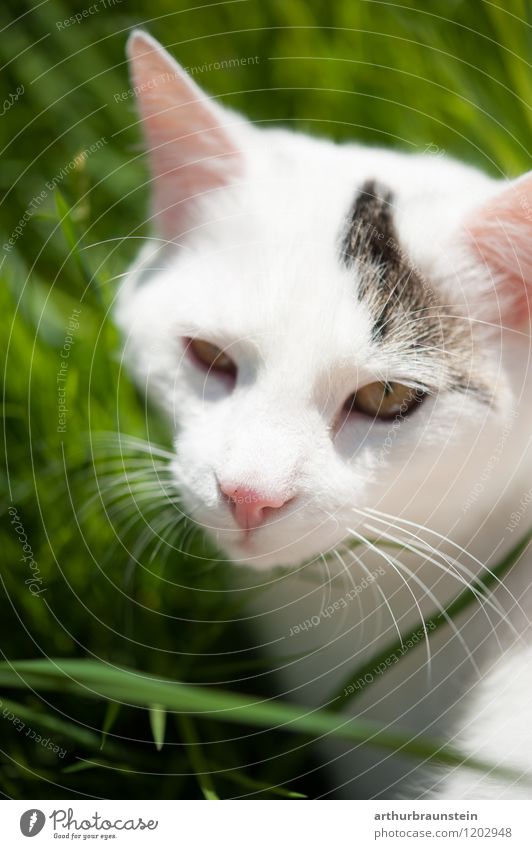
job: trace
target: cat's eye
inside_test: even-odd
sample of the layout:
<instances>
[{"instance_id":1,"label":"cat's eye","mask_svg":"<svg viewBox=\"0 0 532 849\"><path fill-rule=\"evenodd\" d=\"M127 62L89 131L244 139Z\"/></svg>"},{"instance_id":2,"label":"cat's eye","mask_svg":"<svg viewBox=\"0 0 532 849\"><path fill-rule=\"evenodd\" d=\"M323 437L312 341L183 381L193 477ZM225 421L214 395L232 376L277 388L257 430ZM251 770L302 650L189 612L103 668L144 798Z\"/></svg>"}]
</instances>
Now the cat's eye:
<instances>
[{"instance_id":1,"label":"cat's eye","mask_svg":"<svg viewBox=\"0 0 532 849\"><path fill-rule=\"evenodd\" d=\"M213 371L235 377L237 369L235 363L222 349L212 343L202 339L192 338L187 341L187 349L194 361L208 371Z\"/></svg>"},{"instance_id":2,"label":"cat's eye","mask_svg":"<svg viewBox=\"0 0 532 849\"><path fill-rule=\"evenodd\" d=\"M370 417L384 419L392 419L398 416L406 416L425 399L425 393L418 389L394 381L372 382L362 387L353 395L349 397L344 406L345 412L360 412Z\"/></svg>"}]
</instances>

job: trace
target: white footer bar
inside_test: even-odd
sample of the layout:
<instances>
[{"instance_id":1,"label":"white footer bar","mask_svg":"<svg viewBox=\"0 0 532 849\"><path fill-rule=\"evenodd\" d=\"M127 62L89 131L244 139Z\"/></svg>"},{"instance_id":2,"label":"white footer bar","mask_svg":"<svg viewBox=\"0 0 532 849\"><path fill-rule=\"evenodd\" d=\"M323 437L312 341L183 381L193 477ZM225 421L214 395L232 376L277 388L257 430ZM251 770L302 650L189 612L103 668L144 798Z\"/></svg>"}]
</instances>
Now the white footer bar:
<instances>
[{"instance_id":1,"label":"white footer bar","mask_svg":"<svg viewBox=\"0 0 532 849\"><path fill-rule=\"evenodd\" d=\"M86 845L166 849L165 847L248 849L325 849L332 846L353 848L378 847L466 847L482 846L527 849L532 847L532 801L389 802L385 801L291 801L230 800L218 802L170 800L49 801L45 800L7 801L0 802L0 845L5 848Z\"/></svg>"}]
</instances>

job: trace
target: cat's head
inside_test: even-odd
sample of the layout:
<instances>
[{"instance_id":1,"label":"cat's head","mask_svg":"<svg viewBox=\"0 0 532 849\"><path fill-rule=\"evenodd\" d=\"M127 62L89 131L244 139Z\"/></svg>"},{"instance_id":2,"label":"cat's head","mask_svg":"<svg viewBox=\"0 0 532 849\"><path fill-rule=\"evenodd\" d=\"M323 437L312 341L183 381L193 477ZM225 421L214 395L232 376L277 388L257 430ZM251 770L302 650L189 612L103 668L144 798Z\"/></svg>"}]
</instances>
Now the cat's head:
<instances>
[{"instance_id":1,"label":"cat's head","mask_svg":"<svg viewBox=\"0 0 532 849\"><path fill-rule=\"evenodd\" d=\"M167 412L176 430L174 473L188 513L209 531L232 559L263 565L299 563L359 533L374 508L426 522L438 512L446 523L464 502L497 430L511 411L509 380L501 339L526 326L532 271L530 178L500 183L447 158L332 143L281 129L256 127L206 95L153 39L138 30L129 39L128 52L151 169L152 224L155 232L119 291L117 318L126 336L125 354L137 378Z\"/></svg>"}]
</instances>

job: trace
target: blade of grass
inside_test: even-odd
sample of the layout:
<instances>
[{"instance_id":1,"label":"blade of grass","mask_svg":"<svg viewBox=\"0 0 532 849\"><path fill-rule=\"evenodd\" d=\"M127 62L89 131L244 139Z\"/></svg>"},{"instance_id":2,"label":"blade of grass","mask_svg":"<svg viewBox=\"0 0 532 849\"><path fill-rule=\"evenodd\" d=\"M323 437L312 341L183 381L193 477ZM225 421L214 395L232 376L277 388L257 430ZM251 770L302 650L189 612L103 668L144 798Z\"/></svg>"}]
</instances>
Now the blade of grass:
<instances>
[{"instance_id":1,"label":"blade of grass","mask_svg":"<svg viewBox=\"0 0 532 849\"><path fill-rule=\"evenodd\" d=\"M80 759L75 763L63 768L62 773L67 774L74 774L80 772L84 772L88 770L99 769L97 768L130 773L134 773L137 771L131 765L122 763L112 763L107 761L95 759L96 760L86 760Z\"/></svg>"},{"instance_id":2,"label":"blade of grass","mask_svg":"<svg viewBox=\"0 0 532 849\"><path fill-rule=\"evenodd\" d=\"M98 747L98 735L93 732L69 722L60 719L45 712L41 712L31 708L26 705L3 698L1 698L0 705L3 710L13 713L15 717L25 720L27 723L31 723L40 728L44 728L48 731L72 740L92 750ZM119 751L115 746L115 752Z\"/></svg>"},{"instance_id":3,"label":"blade of grass","mask_svg":"<svg viewBox=\"0 0 532 849\"><path fill-rule=\"evenodd\" d=\"M77 235L77 231L73 221L70 208L66 200L60 191L56 187L54 197L61 230L70 248L70 254L73 258L89 291L93 294L99 305L103 305L101 293L96 277L92 273L87 264L80 250L81 238Z\"/></svg>"},{"instance_id":4,"label":"blade of grass","mask_svg":"<svg viewBox=\"0 0 532 849\"><path fill-rule=\"evenodd\" d=\"M41 659L0 664L0 685L19 688L29 686L36 690L40 689L70 693L94 699L114 699L126 704L148 707L155 702L170 710L265 729L298 733L314 738L329 735L361 744L373 746L450 766L464 766L482 772L493 771L517 778L512 771L494 769L493 765L478 759L467 758L458 750L439 741L398 729L383 728L378 724L365 719L340 717L332 711L299 706L272 699L267 700L213 688L199 687L165 679L158 679L148 674L122 668L109 666L101 662L86 660Z\"/></svg>"},{"instance_id":5,"label":"blade of grass","mask_svg":"<svg viewBox=\"0 0 532 849\"><path fill-rule=\"evenodd\" d=\"M223 778L240 786L256 791L268 793L280 797L294 799L307 799L308 797L301 793L294 791L286 790L281 787L273 786L255 779L251 778L240 771L232 770L223 772ZM220 767L216 769L223 770Z\"/></svg>"},{"instance_id":6,"label":"blade of grass","mask_svg":"<svg viewBox=\"0 0 532 849\"><path fill-rule=\"evenodd\" d=\"M103 750L106 743L108 734L115 722L120 712L120 705L115 702L111 701L107 707L102 726L102 734L100 746L100 750Z\"/></svg>"},{"instance_id":7,"label":"blade of grass","mask_svg":"<svg viewBox=\"0 0 532 849\"><path fill-rule=\"evenodd\" d=\"M180 727L182 736L187 745L187 756L194 771L198 784L205 799L210 800L217 800L219 797L215 790L211 775L195 730L194 724L188 715L183 715L178 718L178 723Z\"/></svg>"},{"instance_id":8,"label":"blade of grass","mask_svg":"<svg viewBox=\"0 0 532 849\"><path fill-rule=\"evenodd\" d=\"M161 751L164 745L166 722L166 711L163 705L157 704L152 704L149 708L149 713L150 725L155 744L157 751Z\"/></svg>"}]
</instances>

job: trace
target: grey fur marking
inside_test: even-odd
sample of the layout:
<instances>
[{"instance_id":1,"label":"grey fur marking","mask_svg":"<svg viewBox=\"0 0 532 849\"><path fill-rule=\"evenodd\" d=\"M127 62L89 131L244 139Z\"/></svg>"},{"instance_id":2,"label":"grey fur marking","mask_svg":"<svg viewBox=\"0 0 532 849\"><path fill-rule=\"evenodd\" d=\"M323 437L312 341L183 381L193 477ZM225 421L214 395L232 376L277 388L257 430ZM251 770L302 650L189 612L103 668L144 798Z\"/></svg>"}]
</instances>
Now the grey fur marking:
<instances>
[{"instance_id":1,"label":"grey fur marking","mask_svg":"<svg viewBox=\"0 0 532 849\"><path fill-rule=\"evenodd\" d=\"M400 245L393 218L393 193L386 187L374 180L367 180L359 190L347 220L341 244L341 259L349 267L355 267L359 278L358 299L366 304L373 319L372 334L373 341L383 348L399 350L406 356L425 357L433 361L437 357L445 364L447 375L447 388L462 392L474 392L480 400L489 401L491 394L486 387L474 379L471 372L473 366L471 330L466 322L450 314L433 289L413 265Z\"/></svg>"}]
</instances>

